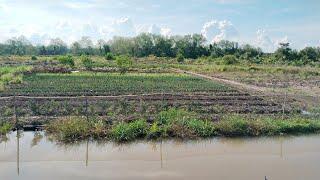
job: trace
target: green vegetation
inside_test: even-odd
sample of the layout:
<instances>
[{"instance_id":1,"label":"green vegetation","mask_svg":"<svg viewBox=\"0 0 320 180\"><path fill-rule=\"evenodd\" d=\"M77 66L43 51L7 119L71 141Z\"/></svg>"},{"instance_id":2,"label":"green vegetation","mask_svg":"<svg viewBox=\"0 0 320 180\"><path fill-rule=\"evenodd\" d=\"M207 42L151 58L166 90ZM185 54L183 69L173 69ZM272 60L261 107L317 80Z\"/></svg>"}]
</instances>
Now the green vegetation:
<instances>
[{"instance_id":1,"label":"green vegetation","mask_svg":"<svg viewBox=\"0 0 320 180\"><path fill-rule=\"evenodd\" d=\"M122 122L120 123L115 125L111 130L111 138L115 140L120 142L123 141L129 141L145 137L149 128L147 122L144 120L138 120L133 122L127 123Z\"/></svg>"},{"instance_id":2,"label":"green vegetation","mask_svg":"<svg viewBox=\"0 0 320 180\"><path fill-rule=\"evenodd\" d=\"M98 40L95 45L89 37L83 37L68 47L60 38L52 39L49 45L45 46L33 46L25 37L13 38L0 45L0 55L8 56L11 55L35 55L39 56L50 55L63 55L70 54L78 56L83 55L105 56L106 59L110 60L114 59L111 55L127 55L131 57L147 57L151 55L158 57L162 57L177 58L180 63L184 59L197 59L203 57L207 57L215 61L223 59L226 64L233 64L235 58L239 63L266 64L288 64L298 66L308 65L320 67L320 47L307 47L299 51L290 48L290 43L281 43L279 48L273 53L264 53L260 48L249 45L240 45L236 42L222 41L216 43L208 44L204 36L197 34L181 36L173 36L167 37L159 35L143 33L135 37L115 37L107 43L103 40Z\"/></svg>"},{"instance_id":3,"label":"green vegetation","mask_svg":"<svg viewBox=\"0 0 320 180\"><path fill-rule=\"evenodd\" d=\"M61 64L66 65L72 67L76 66L75 65L75 63L73 57L70 55L66 55L68 56L59 56L57 59Z\"/></svg>"},{"instance_id":4,"label":"green vegetation","mask_svg":"<svg viewBox=\"0 0 320 180\"><path fill-rule=\"evenodd\" d=\"M5 90L5 86L9 85L10 84L18 84L22 83L23 79L23 73L28 71L32 68L27 66L23 66L13 67L6 66L4 67L0 67L0 92Z\"/></svg>"},{"instance_id":5,"label":"green vegetation","mask_svg":"<svg viewBox=\"0 0 320 180\"><path fill-rule=\"evenodd\" d=\"M94 64L93 60L87 56L86 55L82 55L80 58L81 61L83 65L87 70L91 70L93 68Z\"/></svg>"},{"instance_id":6,"label":"green vegetation","mask_svg":"<svg viewBox=\"0 0 320 180\"><path fill-rule=\"evenodd\" d=\"M237 63L237 58L233 55L227 55L223 57L220 63L224 65L232 65Z\"/></svg>"},{"instance_id":7,"label":"green vegetation","mask_svg":"<svg viewBox=\"0 0 320 180\"><path fill-rule=\"evenodd\" d=\"M230 89L223 85L199 78L193 77L187 75L167 74L129 74L121 75L114 73L85 73L63 74L52 74L46 73L44 74L34 74L23 77L24 84L11 86L5 93L15 93L25 95L41 95L45 96L54 95L81 95L86 94L90 91L91 94L100 95L118 95L131 94L154 93L169 93L192 92L200 92Z\"/></svg>"},{"instance_id":8,"label":"green vegetation","mask_svg":"<svg viewBox=\"0 0 320 180\"><path fill-rule=\"evenodd\" d=\"M37 57L36 56L32 56L31 59L32 60L37 60Z\"/></svg>"},{"instance_id":9,"label":"green vegetation","mask_svg":"<svg viewBox=\"0 0 320 180\"><path fill-rule=\"evenodd\" d=\"M109 52L109 53L106 54L105 57L106 60L115 60L115 58L113 54Z\"/></svg>"},{"instance_id":10,"label":"green vegetation","mask_svg":"<svg viewBox=\"0 0 320 180\"><path fill-rule=\"evenodd\" d=\"M160 112L154 122L149 124L144 120L138 120L127 123L125 122L120 122L113 125L102 123L102 121L93 120L87 121L81 118L70 118L64 119L51 123L47 128L47 132L61 141L79 140L91 137L100 138L120 142L129 141L146 138L150 139L165 138L193 138L202 137L225 136L268 136L288 134L309 133L315 133L320 132L320 120L304 118L305 117L295 117L284 119L273 117L261 117L249 118L244 116L234 115L230 115L226 116L219 121L215 122L197 119L195 114L183 110L171 109L166 111Z\"/></svg>"},{"instance_id":11,"label":"green vegetation","mask_svg":"<svg viewBox=\"0 0 320 180\"><path fill-rule=\"evenodd\" d=\"M182 63L184 62L184 56L180 53L178 54L177 55L177 62Z\"/></svg>"},{"instance_id":12,"label":"green vegetation","mask_svg":"<svg viewBox=\"0 0 320 180\"><path fill-rule=\"evenodd\" d=\"M293 117L286 119L266 117L254 118L248 118L242 117L238 115L234 115L232 116L228 116L226 117L215 125L217 134L224 136L259 136L263 135L266 136L286 134L312 133L319 132L320 130L320 120L307 119L302 117Z\"/></svg>"},{"instance_id":13,"label":"green vegetation","mask_svg":"<svg viewBox=\"0 0 320 180\"><path fill-rule=\"evenodd\" d=\"M121 55L122 56L117 56L116 58L116 62L121 74L123 74L127 72L130 67L131 67L133 63L130 57Z\"/></svg>"},{"instance_id":14,"label":"green vegetation","mask_svg":"<svg viewBox=\"0 0 320 180\"><path fill-rule=\"evenodd\" d=\"M13 125L11 123L5 122L4 123L0 123L0 137L2 135L6 135L8 133L13 129Z\"/></svg>"}]
</instances>

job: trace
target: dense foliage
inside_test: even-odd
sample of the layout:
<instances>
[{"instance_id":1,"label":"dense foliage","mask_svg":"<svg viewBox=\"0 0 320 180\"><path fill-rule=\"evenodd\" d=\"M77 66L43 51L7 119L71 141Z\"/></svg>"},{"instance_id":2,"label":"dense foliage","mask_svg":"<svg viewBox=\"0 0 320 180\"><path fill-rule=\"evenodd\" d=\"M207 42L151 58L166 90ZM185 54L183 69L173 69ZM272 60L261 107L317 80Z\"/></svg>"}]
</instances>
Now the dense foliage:
<instances>
[{"instance_id":1,"label":"dense foliage","mask_svg":"<svg viewBox=\"0 0 320 180\"><path fill-rule=\"evenodd\" d=\"M248 45L244 45L240 46L237 42L223 41L212 44L207 44L205 38L201 35L197 34L181 36L163 37L165 36L143 33L135 37L115 37L108 42L99 39L95 45L89 37L83 37L78 41L73 43L69 46L59 38L51 40L50 44L46 46L42 45L35 46L30 43L25 37L13 38L0 45L0 55L64 55L68 54L79 55L95 55L104 56L109 60L114 59L113 55L125 55L135 57L146 57L151 55L159 57L168 57L177 58L178 62L182 62L184 58L191 59L196 59L202 57L209 57L213 59L221 60L225 56L229 56L225 59L228 65L229 62L242 61L253 63L278 63L298 65L312 64L320 62L320 48L312 47L307 47L299 51L291 49L288 43L279 44L279 48L273 53L265 53L259 48Z\"/></svg>"}]
</instances>

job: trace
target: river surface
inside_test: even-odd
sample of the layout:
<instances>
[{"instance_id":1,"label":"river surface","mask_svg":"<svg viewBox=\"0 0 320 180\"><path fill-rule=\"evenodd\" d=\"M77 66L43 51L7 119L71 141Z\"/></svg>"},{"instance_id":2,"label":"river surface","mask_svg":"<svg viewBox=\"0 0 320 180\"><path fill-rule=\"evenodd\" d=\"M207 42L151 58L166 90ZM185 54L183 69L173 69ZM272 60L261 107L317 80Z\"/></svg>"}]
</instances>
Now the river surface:
<instances>
[{"instance_id":1,"label":"river surface","mask_svg":"<svg viewBox=\"0 0 320 180\"><path fill-rule=\"evenodd\" d=\"M216 138L203 140L182 142L173 140L153 142L140 141L129 144L101 143L88 141L79 144L65 145L50 141L43 133L23 132L18 138L16 132L13 132L0 142L0 180L80 180L121 179L140 180L147 179L220 180L264 180L265 176L269 180L320 180L320 135L314 135L291 137L256 138Z\"/></svg>"}]
</instances>

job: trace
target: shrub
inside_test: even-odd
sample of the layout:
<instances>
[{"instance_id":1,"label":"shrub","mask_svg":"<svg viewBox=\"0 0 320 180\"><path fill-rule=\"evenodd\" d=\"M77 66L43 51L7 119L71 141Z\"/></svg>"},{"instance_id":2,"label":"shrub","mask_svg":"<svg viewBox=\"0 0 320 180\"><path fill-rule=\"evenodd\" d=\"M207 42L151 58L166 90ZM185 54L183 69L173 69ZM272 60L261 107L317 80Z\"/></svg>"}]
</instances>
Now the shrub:
<instances>
[{"instance_id":1,"label":"shrub","mask_svg":"<svg viewBox=\"0 0 320 180\"><path fill-rule=\"evenodd\" d=\"M86 119L77 117L71 117L67 118L61 119L49 124L46 129L48 133L53 134L58 140L65 141L74 141L83 139L89 137L90 133L90 124Z\"/></svg>"},{"instance_id":2,"label":"shrub","mask_svg":"<svg viewBox=\"0 0 320 180\"><path fill-rule=\"evenodd\" d=\"M113 54L109 52L105 55L105 59L108 60L114 60L115 58Z\"/></svg>"},{"instance_id":3,"label":"shrub","mask_svg":"<svg viewBox=\"0 0 320 180\"><path fill-rule=\"evenodd\" d=\"M131 67L133 63L131 59L129 58L131 57L120 55L122 56L117 56L116 59L116 63L119 69L121 74L123 74L127 72L130 67Z\"/></svg>"},{"instance_id":4,"label":"shrub","mask_svg":"<svg viewBox=\"0 0 320 180\"><path fill-rule=\"evenodd\" d=\"M185 58L184 57L182 53L178 53L176 57L177 58L177 62L182 63L183 63Z\"/></svg>"},{"instance_id":5,"label":"shrub","mask_svg":"<svg viewBox=\"0 0 320 180\"><path fill-rule=\"evenodd\" d=\"M237 58L233 55L225 55L221 60L221 64L226 65L230 65L238 63Z\"/></svg>"},{"instance_id":6,"label":"shrub","mask_svg":"<svg viewBox=\"0 0 320 180\"><path fill-rule=\"evenodd\" d=\"M154 122L151 126L147 134L147 138L151 139L155 139L160 137L163 136L163 129L162 127L158 125L158 122Z\"/></svg>"},{"instance_id":7,"label":"shrub","mask_svg":"<svg viewBox=\"0 0 320 180\"><path fill-rule=\"evenodd\" d=\"M37 60L37 57L36 56L32 56L31 59L32 60Z\"/></svg>"},{"instance_id":8,"label":"shrub","mask_svg":"<svg viewBox=\"0 0 320 180\"><path fill-rule=\"evenodd\" d=\"M59 56L57 59L61 64L71 66L69 67L74 67L75 65L75 63L73 57L70 55L66 55L68 56Z\"/></svg>"},{"instance_id":9,"label":"shrub","mask_svg":"<svg viewBox=\"0 0 320 180\"><path fill-rule=\"evenodd\" d=\"M162 136L171 136L183 138L202 137L207 137L211 136L215 134L214 129L214 127L212 123L207 121L203 121L196 119L194 114L183 110L171 109L170 110L161 112L156 119L160 126L156 132L158 133L161 132ZM156 127L154 127L153 131L155 131Z\"/></svg>"},{"instance_id":10,"label":"shrub","mask_svg":"<svg viewBox=\"0 0 320 180\"><path fill-rule=\"evenodd\" d=\"M137 138L141 138L143 137L147 134L148 126L148 125L145 120L138 120L130 123L126 123L122 122L114 126L111 131L111 137L115 140L119 142L128 141L133 140Z\"/></svg>"},{"instance_id":11,"label":"shrub","mask_svg":"<svg viewBox=\"0 0 320 180\"><path fill-rule=\"evenodd\" d=\"M219 135L226 136L252 136L269 135L267 136L274 135L287 134L308 133L312 133L320 131L320 121L318 120L299 118L279 119L266 117L250 119L244 117L238 116L228 116L219 122L215 124L215 128Z\"/></svg>"},{"instance_id":12,"label":"shrub","mask_svg":"<svg viewBox=\"0 0 320 180\"><path fill-rule=\"evenodd\" d=\"M86 55L82 55L80 58L81 62L86 69L91 70L93 68L94 64L93 60L87 56Z\"/></svg>"},{"instance_id":13,"label":"shrub","mask_svg":"<svg viewBox=\"0 0 320 180\"><path fill-rule=\"evenodd\" d=\"M4 135L8 133L13 129L13 125L7 122L0 124L0 135Z\"/></svg>"},{"instance_id":14,"label":"shrub","mask_svg":"<svg viewBox=\"0 0 320 180\"><path fill-rule=\"evenodd\" d=\"M214 135L215 134L215 130L213 125L212 123L208 121L204 121L195 119L191 119L191 120L186 121L186 125L196 136L203 137L209 137Z\"/></svg>"}]
</instances>

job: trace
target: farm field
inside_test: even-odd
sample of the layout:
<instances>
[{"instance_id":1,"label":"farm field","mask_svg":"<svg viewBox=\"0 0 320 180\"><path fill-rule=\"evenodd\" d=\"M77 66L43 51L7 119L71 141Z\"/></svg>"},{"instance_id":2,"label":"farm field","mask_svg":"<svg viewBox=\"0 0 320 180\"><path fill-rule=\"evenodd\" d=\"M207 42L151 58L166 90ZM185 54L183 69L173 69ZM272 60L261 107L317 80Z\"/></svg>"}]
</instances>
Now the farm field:
<instances>
[{"instance_id":1,"label":"farm field","mask_svg":"<svg viewBox=\"0 0 320 180\"><path fill-rule=\"evenodd\" d=\"M210 81L187 75L171 74L131 74L120 75L117 73L101 73L79 72L81 73L63 74L57 74L47 73L27 75L23 77L23 83L12 85L5 91L1 95L10 95L35 96L71 96L94 95L121 95L140 94L163 93L183 93L206 92L228 91L230 88L219 83L210 82Z\"/></svg>"},{"instance_id":2,"label":"farm field","mask_svg":"<svg viewBox=\"0 0 320 180\"><path fill-rule=\"evenodd\" d=\"M217 123L235 115L242 118L268 120L268 118L278 119L271 123L282 119L299 118L305 119L301 115L302 104L298 99L284 96L278 92L258 93L254 90L244 88L218 80L209 78L213 77L224 80L231 80L238 83L253 85L257 87L263 87L256 83L250 83L250 78L259 81L268 81L269 76L278 77L280 82L290 75L294 75L298 82L302 77L307 81L318 78L317 69L313 68L280 67L275 70L267 66L247 67L243 65L227 66L223 65L199 64L191 61L181 64L172 60L143 58L139 59L133 59L134 63L125 73L120 73L116 64L112 61L106 61L98 57L92 57L95 64L91 69L86 69L75 57L75 67L65 66L54 60L56 57L46 57L42 60L30 61L25 58L10 65L6 64L1 70L3 82L4 87L0 93L0 112L2 121L9 122L17 118L18 122L15 126L24 127L47 125L60 120L77 117L98 120L108 124L117 124L121 122L131 123L140 120L146 120L150 125L158 121L159 114L172 109L183 110L194 113L194 118L211 122ZM203 76L188 73L193 72ZM278 90L283 87L273 87Z\"/></svg>"}]
</instances>

